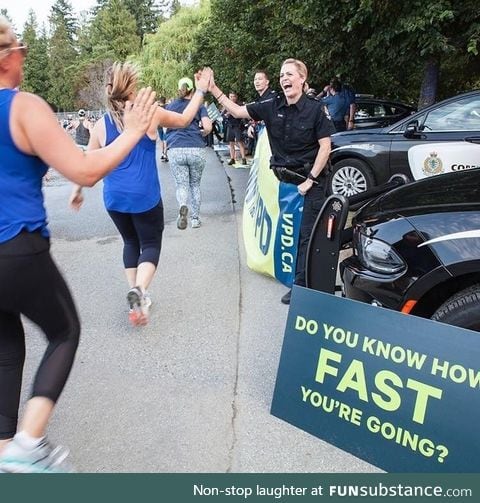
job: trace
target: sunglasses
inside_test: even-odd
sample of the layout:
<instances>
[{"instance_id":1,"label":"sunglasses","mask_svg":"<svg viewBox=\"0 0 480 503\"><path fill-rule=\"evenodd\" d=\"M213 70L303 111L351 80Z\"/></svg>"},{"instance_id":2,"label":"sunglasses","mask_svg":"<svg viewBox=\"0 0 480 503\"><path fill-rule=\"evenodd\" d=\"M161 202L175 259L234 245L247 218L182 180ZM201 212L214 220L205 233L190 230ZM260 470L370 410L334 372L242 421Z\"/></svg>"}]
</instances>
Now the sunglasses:
<instances>
[{"instance_id":1,"label":"sunglasses","mask_svg":"<svg viewBox=\"0 0 480 503\"><path fill-rule=\"evenodd\" d=\"M18 41L19 45L14 47L9 47L0 51L0 54L4 53L8 53L12 51L19 50L24 57L26 57L28 53L28 48L27 44L22 41Z\"/></svg>"}]
</instances>

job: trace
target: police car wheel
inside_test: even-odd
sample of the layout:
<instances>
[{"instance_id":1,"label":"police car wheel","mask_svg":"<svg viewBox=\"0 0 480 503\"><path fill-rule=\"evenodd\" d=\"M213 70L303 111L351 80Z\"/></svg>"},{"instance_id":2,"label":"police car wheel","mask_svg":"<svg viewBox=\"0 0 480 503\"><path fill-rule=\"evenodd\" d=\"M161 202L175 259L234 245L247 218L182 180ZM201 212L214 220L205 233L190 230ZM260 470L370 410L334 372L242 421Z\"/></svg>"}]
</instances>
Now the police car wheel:
<instances>
[{"instance_id":1,"label":"police car wheel","mask_svg":"<svg viewBox=\"0 0 480 503\"><path fill-rule=\"evenodd\" d=\"M329 185L330 193L339 194L348 197L368 190L376 184L372 173L368 166L362 161L358 159L345 159L334 164L331 176L330 174Z\"/></svg>"},{"instance_id":2,"label":"police car wheel","mask_svg":"<svg viewBox=\"0 0 480 503\"><path fill-rule=\"evenodd\" d=\"M460 327L476 331L480 331L480 284L476 284L458 292L443 303L435 312L432 317L433 320Z\"/></svg>"}]
</instances>

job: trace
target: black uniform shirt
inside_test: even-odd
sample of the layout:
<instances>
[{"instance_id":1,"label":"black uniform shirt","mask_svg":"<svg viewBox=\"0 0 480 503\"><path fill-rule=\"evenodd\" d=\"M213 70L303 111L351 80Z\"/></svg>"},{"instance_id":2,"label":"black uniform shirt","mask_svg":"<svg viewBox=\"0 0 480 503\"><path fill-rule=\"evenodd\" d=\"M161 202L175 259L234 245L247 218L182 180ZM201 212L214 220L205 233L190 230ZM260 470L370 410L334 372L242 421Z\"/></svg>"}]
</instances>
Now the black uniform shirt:
<instances>
[{"instance_id":1,"label":"black uniform shirt","mask_svg":"<svg viewBox=\"0 0 480 503\"><path fill-rule=\"evenodd\" d=\"M265 122L272 152L274 165L295 168L302 168L306 163L312 166L319 150L319 139L330 136L335 130L331 122L323 112L323 106L318 100L308 98L304 93L296 104L288 105L284 94L279 94L273 98L245 105L251 118L258 121L262 120Z\"/></svg>"},{"instance_id":2,"label":"black uniform shirt","mask_svg":"<svg viewBox=\"0 0 480 503\"><path fill-rule=\"evenodd\" d=\"M277 94L275 90L274 90L269 87L267 87L267 88L262 95L258 95L256 99L253 101L256 103L269 99L276 97Z\"/></svg>"}]
</instances>

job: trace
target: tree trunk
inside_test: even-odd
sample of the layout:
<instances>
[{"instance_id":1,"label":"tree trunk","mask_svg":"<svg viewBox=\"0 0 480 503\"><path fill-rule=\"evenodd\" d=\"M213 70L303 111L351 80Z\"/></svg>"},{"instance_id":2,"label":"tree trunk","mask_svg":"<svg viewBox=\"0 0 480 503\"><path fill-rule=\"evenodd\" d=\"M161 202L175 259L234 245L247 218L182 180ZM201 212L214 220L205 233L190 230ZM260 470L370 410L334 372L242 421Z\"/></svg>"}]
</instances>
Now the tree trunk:
<instances>
[{"instance_id":1,"label":"tree trunk","mask_svg":"<svg viewBox=\"0 0 480 503\"><path fill-rule=\"evenodd\" d=\"M438 57L433 57L426 62L424 68L424 73L418 105L418 109L421 109L435 103L438 85L439 71L440 64Z\"/></svg>"}]
</instances>

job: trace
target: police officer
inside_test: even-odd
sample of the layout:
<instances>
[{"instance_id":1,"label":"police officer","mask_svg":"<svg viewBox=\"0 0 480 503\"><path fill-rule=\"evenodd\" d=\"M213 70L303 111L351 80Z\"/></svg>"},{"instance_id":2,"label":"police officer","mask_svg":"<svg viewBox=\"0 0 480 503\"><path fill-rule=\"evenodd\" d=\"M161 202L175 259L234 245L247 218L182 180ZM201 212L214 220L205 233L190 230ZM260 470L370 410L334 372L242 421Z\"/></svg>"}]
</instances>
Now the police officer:
<instances>
[{"instance_id":1,"label":"police officer","mask_svg":"<svg viewBox=\"0 0 480 503\"><path fill-rule=\"evenodd\" d=\"M331 149L330 135L336 131L324 113L322 105L319 101L306 97L305 90L308 73L305 63L295 59L286 59L282 65L280 75L280 85L283 92L272 98L243 106L239 106L228 99L211 78L209 90L221 105L223 105L234 117L252 119L265 122L272 152L271 166L279 180L297 185L299 193L305 196L297 255L295 284L305 286L305 269L307 246L314 223L325 198L326 178L324 172ZM282 297L282 303L290 304L291 290ZM296 172L297 176L288 175L283 168Z\"/></svg>"},{"instance_id":2,"label":"police officer","mask_svg":"<svg viewBox=\"0 0 480 503\"><path fill-rule=\"evenodd\" d=\"M276 92L269 87L270 82L269 77L266 70L260 69L255 72L253 84L258 95L257 98L253 101L257 102L265 100L271 98L275 97Z\"/></svg>"},{"instance_id":3,"label":"police officer","mask_svg":"<svg viewBox=\"0 0 480 503\"><path fill-rule=\"evenodd\" d=\"M276 96L276 91L275 91L269 87L270 81L266 70L258 69L255 73L253 82L255 89L258 94L254 102L257 103ZM247 135L250 140L248 149L251 154L254 155L257 141L259 135L266 125L263 121L258 122L252 120L249 125L247 131Z\"/></svg>"}]
</instances>

